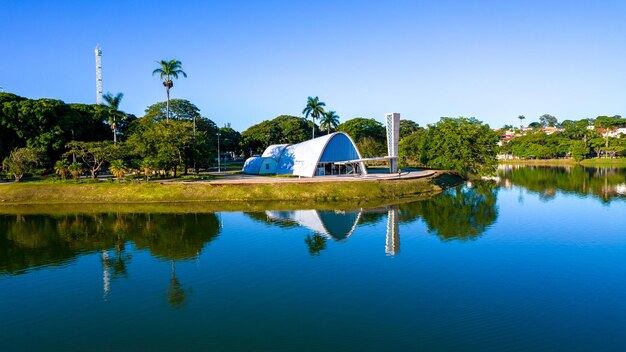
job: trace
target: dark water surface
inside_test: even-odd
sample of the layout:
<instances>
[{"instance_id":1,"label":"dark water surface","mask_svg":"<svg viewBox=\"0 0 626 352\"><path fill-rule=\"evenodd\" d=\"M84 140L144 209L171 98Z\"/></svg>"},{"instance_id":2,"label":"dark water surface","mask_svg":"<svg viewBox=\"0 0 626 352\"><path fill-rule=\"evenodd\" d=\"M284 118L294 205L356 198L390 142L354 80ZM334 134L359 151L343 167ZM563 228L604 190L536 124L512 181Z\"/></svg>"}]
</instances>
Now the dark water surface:
<instances>
[{"instance_id":1,"label":"dark water surface","mask_svg":"<svg viewBox=\"0 0 626 352\"><path fill-rule=\"evenodd\" d=\"M0 351L165 351L184 350L249 351L626 351L626 170L610 169L503 167L497 181L471 183L428 200L376 208L335 211L306 210L169 214L151 213L77 213L58 215L0 215Z\"/></svg>"}]
</instances>

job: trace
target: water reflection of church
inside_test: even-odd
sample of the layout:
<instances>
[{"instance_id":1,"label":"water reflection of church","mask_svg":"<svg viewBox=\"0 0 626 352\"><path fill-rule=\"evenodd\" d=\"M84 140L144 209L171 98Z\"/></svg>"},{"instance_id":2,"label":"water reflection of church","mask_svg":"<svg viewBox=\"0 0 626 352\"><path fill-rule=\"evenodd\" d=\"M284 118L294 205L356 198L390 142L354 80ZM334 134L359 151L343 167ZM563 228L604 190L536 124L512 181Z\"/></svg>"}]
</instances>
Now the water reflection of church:
<instances>
[{"instance_id":1,"label":"water reflection of church","mask_svg":"<svg viewBox=\"0 0 626 352\"><path fill-rule=\"evenodd\" d=\"M385 252L390 255L396 255L400 250L399 219L399 213L397 208L393 207L382 207L384 208L364 209L345 211L321 210L268 211L264 212L269 219L275 221L294 224L310 229L315 233L336 241L342 241L348 239L355 231L363 215L370 213L387 213L386 239L385 248Z\"/></svg>"}]
</instances>

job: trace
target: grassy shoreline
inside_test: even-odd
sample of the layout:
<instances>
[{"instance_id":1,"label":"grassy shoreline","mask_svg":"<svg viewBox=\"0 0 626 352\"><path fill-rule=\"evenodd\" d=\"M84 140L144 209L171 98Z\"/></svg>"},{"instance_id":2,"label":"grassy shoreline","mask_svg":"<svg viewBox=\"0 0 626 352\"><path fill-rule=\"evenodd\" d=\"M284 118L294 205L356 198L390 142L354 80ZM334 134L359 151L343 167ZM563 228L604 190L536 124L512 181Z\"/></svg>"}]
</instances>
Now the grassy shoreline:
<instances>
[{"instance_id":1,"label":"grassy shoreline","mask_svg":"<svg viewBox=\"0 0 626 352\"><path fill-rule=\"evenodd\" d=\"M214 185L210 183L179 182L173 183L160 183L156 182L119 184L106 182L81 184L71 183L13 183L0 186L0 208L18 205L41 205L39 206L90 204L100 205L105 204L119 205L171 203L217 203L222 207L229 203L244 203L276 201L298 204L309 204L318 202L347 203L354 205L415 197L429 197L461 182L461 178L449 172L439 172L432 176L420 179L350 182L326 182L301 184L297 183Z\"/></svg>"},{"instance_id":2,"label":"grassy shoreline","mask_svg":"<svg viewBox=\"0 0 626 352\"><path fill-rule=\"evenodd\" d=\"M544 159L522 160L517 159L509 160L499 160L500 164L507 165L534 165L557 166L573 166L579 164L583 166L588 166L592 167L594 166L607 167L605 166L614 167L626 167L626 158L613 158L615 159L604 158L600 159L595 158L591 159L585 159L578 163L572 159Z\"/></svg>"}]
</instances>

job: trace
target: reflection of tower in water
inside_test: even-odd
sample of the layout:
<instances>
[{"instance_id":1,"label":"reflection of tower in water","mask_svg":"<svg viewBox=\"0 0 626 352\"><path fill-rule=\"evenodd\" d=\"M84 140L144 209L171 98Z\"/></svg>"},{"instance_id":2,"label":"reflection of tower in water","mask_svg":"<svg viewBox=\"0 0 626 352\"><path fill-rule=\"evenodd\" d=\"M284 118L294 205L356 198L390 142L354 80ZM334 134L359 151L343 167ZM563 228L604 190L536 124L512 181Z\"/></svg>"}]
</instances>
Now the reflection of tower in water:
<instances>
[{"instance_id":1,"label":"reflection of tower in water","mask_svg":"<svg viewBox=\"0 0 626 352\"><path fill-rule=\"evenodd\" d=\"M397 208L393 208L388 210L388 215L386 233L386 241L385 252L389 255L396 255L400 250L400 245L399 222L399 213Z\"/></svg>"},{"instance_id":2,"label":"reflection of tower in water","mask_svg":"<svg viewBox=\"0 0 626 352\"><path fill-rule=\"evenodd\" d=\"M109 258L108 251L104 250L103 250L101 254L101 258L103 270L103 297L106 301L109 291L110 291L110 279L109 262Z\"/></svg>"}]
</instances>

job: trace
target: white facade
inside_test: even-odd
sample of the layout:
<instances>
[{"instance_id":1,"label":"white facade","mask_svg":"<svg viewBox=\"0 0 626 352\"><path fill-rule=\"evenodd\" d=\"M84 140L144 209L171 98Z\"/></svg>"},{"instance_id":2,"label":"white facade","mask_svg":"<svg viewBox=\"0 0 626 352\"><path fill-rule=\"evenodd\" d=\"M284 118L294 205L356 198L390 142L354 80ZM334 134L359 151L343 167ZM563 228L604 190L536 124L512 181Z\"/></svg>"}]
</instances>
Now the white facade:
<instances>
[{"instance_id":1,"label":"white facade","mask_svg":"<svg viewBox=\"0 0 626 352\"><path fill-rule=\"evenodd\" d=\"M328 175L362 174L366 175L367 171L357 147L350 137L345 132L336 132L297 144L289 145L285 144L268 146L261 157L252 157L247 160L242 171L251 174L258 174L263 167L260 160L270 159L276 160L277 164L274 173L285 175L295 175L303 177L310 177Z\"/></svg>"}]
</instances>

